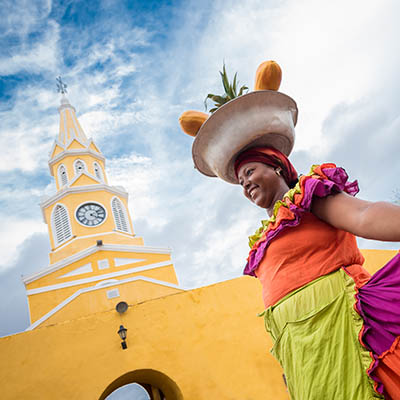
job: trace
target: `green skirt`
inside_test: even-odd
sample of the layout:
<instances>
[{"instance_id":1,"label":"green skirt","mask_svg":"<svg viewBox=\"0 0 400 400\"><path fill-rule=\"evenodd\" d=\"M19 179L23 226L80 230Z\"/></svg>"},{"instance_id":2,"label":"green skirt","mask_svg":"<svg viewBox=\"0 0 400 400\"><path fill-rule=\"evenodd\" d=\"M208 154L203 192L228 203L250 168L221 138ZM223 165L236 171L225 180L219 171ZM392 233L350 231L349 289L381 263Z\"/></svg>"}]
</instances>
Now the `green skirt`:
<instances>
[{"instance_id":1,"label":"green skirt","mask_svg":"<svg viewBox=\"0 0 400 400\"><path fill-rule=\"evenodd\" d=\"M373 382L368 376L366 372L372 360L367 350L360 344L358 336L364 322L354 308L356 290L354 282L342 269L318 279L286 296L273 306L264 311L260 316L264 316L266 329L270 334L274 343L271 353L278 359L284 371L291 400L359 400L380 399L384 398L373 390Z\"/></svg>"}]
</instances>

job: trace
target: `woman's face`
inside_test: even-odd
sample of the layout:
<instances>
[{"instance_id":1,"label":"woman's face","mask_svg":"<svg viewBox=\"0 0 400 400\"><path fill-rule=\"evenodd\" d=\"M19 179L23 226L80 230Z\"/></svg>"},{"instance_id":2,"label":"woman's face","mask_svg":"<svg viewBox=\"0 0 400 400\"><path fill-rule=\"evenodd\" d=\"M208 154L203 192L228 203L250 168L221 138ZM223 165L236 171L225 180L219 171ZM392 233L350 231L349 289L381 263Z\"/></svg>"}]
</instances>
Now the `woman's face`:
<instances>
[{"instance_id":1,"label":"woman's face","mask_svg":"<svg viewBox=\"0 0 400 400\"><path fill-rule=\"evenodd\" d=\"M275 170L271 167L259 162L249 162L240 167L238 174L239 183L243 187L244 195L251 201L261 208L270 209L274 204L276 200L288 190L287 186L282 177L277 174Z\"/></svg>"}]
</instances>

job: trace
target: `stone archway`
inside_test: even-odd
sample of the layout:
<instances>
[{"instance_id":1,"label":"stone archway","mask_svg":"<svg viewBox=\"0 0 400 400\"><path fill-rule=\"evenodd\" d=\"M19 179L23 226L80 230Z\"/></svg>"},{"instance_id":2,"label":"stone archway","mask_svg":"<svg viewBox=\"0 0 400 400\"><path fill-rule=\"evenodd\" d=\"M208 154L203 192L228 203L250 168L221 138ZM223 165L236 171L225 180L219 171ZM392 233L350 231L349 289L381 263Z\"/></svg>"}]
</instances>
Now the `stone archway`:
<instances>
[{"instance_id":1,"label":"stone archway","mask_svg":"<svg viewBox=\"0 0 400 400\"><path fill-rule=\"evenodd\" d=\"M152 400L183 400L182 394L176 383L166 375L158 371L149 369L141 369L139 370L131 371L117 378L110 384L107 387L101 395L99 400L104 400L113 392L117 389L125 385L132 383L136 383L142 386L148 393L151 399Z\"/></svg>"}]
</instances>

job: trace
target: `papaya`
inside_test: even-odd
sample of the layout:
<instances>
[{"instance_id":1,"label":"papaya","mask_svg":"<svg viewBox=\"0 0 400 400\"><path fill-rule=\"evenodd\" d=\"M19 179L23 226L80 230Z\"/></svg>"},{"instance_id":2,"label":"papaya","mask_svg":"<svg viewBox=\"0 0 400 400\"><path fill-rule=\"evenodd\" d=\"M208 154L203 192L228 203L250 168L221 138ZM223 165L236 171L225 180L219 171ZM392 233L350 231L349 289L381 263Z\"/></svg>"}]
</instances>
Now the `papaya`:
<instances>
[{"instance_id":1,"label":"papaya","mask_svg":"<svg viewBox=\"0 0 400 400\"><path fill-rule=\"evenodd\" d=\"M202 125L207 119L209 115L205 113L197 111L190 110L184 112L179 118L179 122L182 129L185 133L191 136L196 136L197 133Z\"/></svg>"},{"instance_id":2,"label":"papaya","mask_svg":"<svg viewBox=\"0 0 400 400\"><path fill-rule=\"evenodd\" d=\"M258 68L256 72L255 80L255 84L254 91L263 90L272 90L277 91L280 86L282 75L282 71L279 65L275 61L269 60L271 61L266 61L261 64Z\"/></svg>"}]
</instances>

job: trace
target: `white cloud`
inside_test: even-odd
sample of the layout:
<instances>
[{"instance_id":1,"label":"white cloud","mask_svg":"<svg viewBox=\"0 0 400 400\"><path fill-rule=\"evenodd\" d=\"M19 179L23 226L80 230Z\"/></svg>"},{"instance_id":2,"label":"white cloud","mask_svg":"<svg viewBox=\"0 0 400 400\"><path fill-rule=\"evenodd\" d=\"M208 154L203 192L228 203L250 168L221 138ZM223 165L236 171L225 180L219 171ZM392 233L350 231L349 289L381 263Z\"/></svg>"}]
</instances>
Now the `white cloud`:
<instances>
[{"instance_id":1,"label":"white cloud","mask_svg":"<svg viewBox=\"0 0 400 400\"><path fill-rule=\"evenodd\" d=\"M40 232L42 233L47 232L47 225L42 222L44 221L27 219L20 219L19 216L14 214L10 208L8 215L2 214L1 218L2 222L0 225L0 236L2 239L0 242L0 251L1 259L0 270L7 269L18 257L16 250L26 239L36 232ZM39 269L44 266L38 266ZM33 208L36 205L32 205Z\"/></svg>"},{"instance_id":2,"label":"white cloud","mask_svg":"<svg viewBox=\"0 0 400 400\"><path fill-rule=\"evenodd\" d=\"M17 74L22 72L29 73L41 73L47 71L54 71L58 68L60 60L57 44L59 36L59 25L53 21L49 20L46 25L46 28L42 40L32 45L24 42L20 47L12 51L10 55L4 56L0 59L0 75L8 75Z\"/></svg>"}]
</instances>

